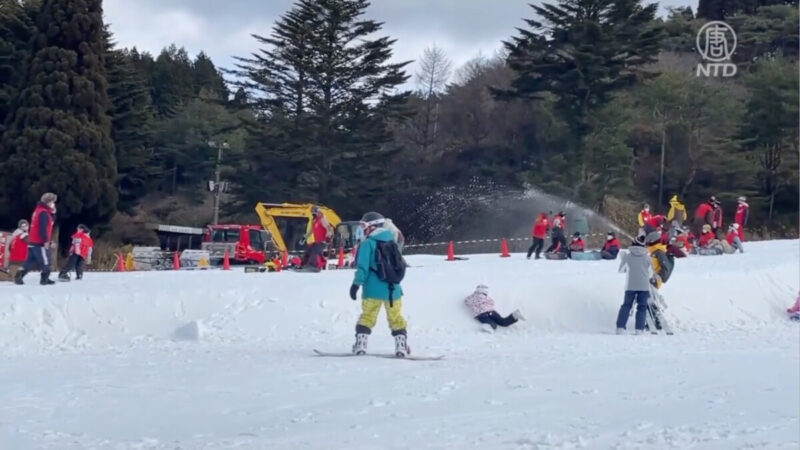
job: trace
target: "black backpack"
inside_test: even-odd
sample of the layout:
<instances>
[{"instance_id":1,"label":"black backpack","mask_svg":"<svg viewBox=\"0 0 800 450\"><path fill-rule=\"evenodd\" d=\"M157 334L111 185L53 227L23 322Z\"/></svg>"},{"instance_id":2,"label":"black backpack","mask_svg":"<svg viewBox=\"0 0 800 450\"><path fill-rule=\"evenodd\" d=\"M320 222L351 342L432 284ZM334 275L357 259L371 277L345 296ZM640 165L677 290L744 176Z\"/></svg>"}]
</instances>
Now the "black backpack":
<instances>
[{"instance_id":1,"label":"black backpack","mask_svg":"<svg viewBox=\"0 0 800 450\"><path fill-rule=\"evenodd\" d=\"M394 286L402 281L404 277L407 265L396 243L393 241L376 241L376 249L375 253L376 265L376 269L373 270L381 281L388 283L389 287L389 294L390 308L393 304L393 296Z\"/></svg>"}]
</instances>

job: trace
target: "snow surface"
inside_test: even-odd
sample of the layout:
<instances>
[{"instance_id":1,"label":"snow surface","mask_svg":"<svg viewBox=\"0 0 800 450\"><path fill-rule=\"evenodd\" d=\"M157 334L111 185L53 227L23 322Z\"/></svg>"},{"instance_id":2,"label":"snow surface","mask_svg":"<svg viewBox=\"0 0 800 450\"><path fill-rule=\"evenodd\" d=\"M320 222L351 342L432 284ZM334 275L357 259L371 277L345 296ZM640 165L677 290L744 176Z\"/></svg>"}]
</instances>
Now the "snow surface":
<instances>
[{"instance_id":1,"label":"snow surface","mask_svg":"<svg viewBox=\"0 0 800 450\"><path fill-rule=\"evenodd\" d=\"M195 449L218 448L322 449L489 448L493 449L798 448L798 328L784 316L798 293L798 241L747 243L746 254L682 258L663 292L676 336L619 336L612 334L625 280L616 261L528 261L523 256L469 255L469 261L445 262L441 256L412 256L404 285L404 304L413 354L446 355L446 360L425 362L370 358L321 358L311 350L348 351L360 305L346 296L354 272L244 274L241 270L107 274L87 273L83 281L42 288L32 274L26 286L0 285L0 449ZM520 308L529 320L488 335L470 318L461 301L479 283L486 283L502 314ZM370 351L391 352L393 344L383 313L370 339Z\"/></svg>"}]
</instances>

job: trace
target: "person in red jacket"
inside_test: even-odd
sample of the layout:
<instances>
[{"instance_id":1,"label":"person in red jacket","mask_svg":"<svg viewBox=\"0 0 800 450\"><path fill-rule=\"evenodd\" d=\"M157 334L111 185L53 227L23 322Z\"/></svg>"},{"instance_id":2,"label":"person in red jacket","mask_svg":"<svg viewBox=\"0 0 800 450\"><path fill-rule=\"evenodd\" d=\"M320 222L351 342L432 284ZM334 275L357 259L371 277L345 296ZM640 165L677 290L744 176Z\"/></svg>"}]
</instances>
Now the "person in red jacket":
<instances>
[{"instance_id":1,"label":"person in red jacket","mask_svg":"<svg viewBox=\"0 0 800 450\"><path fill-rule=\"evenodd\" d=\"M51 269L49 252L51 247L52 231L54 223L55 204L57 199L56 195L52 193L43 194L32 215L31 224L28 239L28 254L21 270L15 275L15 284L23 285L23 278L29 271L38 266L41 270L40 285L51 285L55 283L49 278Z\"/></svg>"},{"instance_id":2,"label":"person in red jacket","mask_svg":"<svg viewBox=\"0 0 800 450\"><path fill-rule=\"evenodd\" d=\"M565 224L566 217L563 211L554 216L551 225L551 244L544 253L558 252L561 251L566 251Z\"/></svg>"},{"instance_id":3,"label":"person in red jacket","mask_svg":"<svg viewBox=\"0 0 800 450\"><path fill-rule=\"evenodd\" d=\"M76 274L76 280L81 280L83 273L83 266L85 262L90 264L93 247L93 241L90 236L90 232L89 228L82 224L77 227L76 232L72 235L71 240L70 255L65 266L59 274L58 279L61 281L70 281L69 272L74 270Z\"/></svg>"},{"instance_id":4,"label":"person in red jacket","mask_svg":"<svg viewBox=\"0 0 800 450\"><path fill-rule=\"evenodd\" d=\"M720 233L719 233L723 226L723 211L721 207L721 203L718 201L713 205L712 216L712 220L711 224L712 228L712 232L717 236L720 236Z\"/></svg>"},{"instance_id":5,"label":"person in red jacket","mask_svg":"<svg viewBox=\"0 0 800 450\"><path fill-rule=\"evenodd\" d=\"M686 253L691 253L692 243L695 239L694 235L685 227L680 230L679 234L675 238L675 245L680 248Z\"/></svg>"},{"instance_id":6,"label":"person in red jacket","mask_svg":"<svg viewBox=\"0 0 800 450\"><path fill-rule=\"evenodd\" d=\"M715 239L715 235L712 230L711 225L705 224L707 225L703 225L701 234L700 234L698 243L699 247L708 247L711 241Z\"/></svg>"},{"instance_id":7,"label":"person in red jacket","mask_svg":"<svg viewBox=\"0 0 800 450\"><path fill-rule=\"evenodd\" d=\"M744 242L743 231L744 227L747 223L749 216L749 206L746 201L746 197L740 196L737 200L737 207L734 219L734 223L738 224L738 233L740 241Z\"/></svg>"},{"instance_id":8,"label":"person in red jacket","mask_svg":"<svg viewBox=\"0 0 800 450\"><path fill-rule=\"evenodd\" d=\"M585 245L583 241L579 232L575 232L570 243L568 247L567 256L571 258L571 254L574 252L585 252Z\"/></svg>"},{"instance_id":9,"label":"person in red jacket","mask_svg":"<svg viewBox=\"0 0 800 450\"><path fill-rule=\"evenodd\" d=\"M743 245L741 240L739 236L740 231L740 227L738 223L733 223L729 228L726 238L727 243L735 250L739 250L739 253L743 253Z\"/></svg>"},{"instance_id":10,"label":"person in red jacket","mask_svg":"<svg viewBox=\"0 0 800 450\"><path fill-rule=\"evenodd\" d=\"M643 228L646 234L654 231L663 231L665 227L666 222L666 218L662 215L656 214L648 217L644 224Z\"/></svg>"},{"instance_id":11,"label":"person in red jacket","mask_svg":"<svg viewBox=\"0 0 800 450\"><path fill-rule=\"evenodd\" d=\"M616 259L618 254L620 250L620 244L613 231L608 231L607 238L601 250L601 258L607 260L612 260Z\"/></svg>"},{"instance_id":12,"label":"person in red jacket","mask_svg":"<svg viewBox=\"0 0 800 450\"><path fill-rule=\"evenodd\" d=\"M691 231L696 236L700 236L704 225L708 225L711 226L712 222L714 205L717 201L715 197L712 195L708 201L700 204L695 211Z\"/></svg>"},{"instance_id":13,"label":"person in red jacket","mask_svg":"<svg viewBox=\"0 0 800 450\"><path fill-rule=\"evenodd\" d=\"M27 240L29 232L29 222L23 219L19 221L17 229L12 233L9 248L9 264L23 264L27 257L27 248L28 244Z\"/></svg>"},{"instance_id":14,"label":"person in red jacket","mask_svg":"<svg viewBox=\"0 0 800 450\"><path fill-rule=\"evenodd\" d=\"M532 230L532 235L533 241L527 252L527 259L530 259L532 254L535 252L535 259L540 259L540 254L544 245L544 240L546 237L547 230L549 226L549 221L545 212L541 212L535 221Z\"/></svg>"},{"instance_id":15,"label":"person in red jacket","mask_svg":"<svg viewBox=\"0 0 800 450\"><path fill-rule=\"evenodd\" d=\"M331 227L325 218L323 213L317 205L311 207L312 219L311 231L306 237L307 243L312 237L314 241L308 244L302 259L302 266L306 267L310 265L314 266L321 270L324 266L324 252L328 235L332 233Z\"/></svg>"}]
</instances>

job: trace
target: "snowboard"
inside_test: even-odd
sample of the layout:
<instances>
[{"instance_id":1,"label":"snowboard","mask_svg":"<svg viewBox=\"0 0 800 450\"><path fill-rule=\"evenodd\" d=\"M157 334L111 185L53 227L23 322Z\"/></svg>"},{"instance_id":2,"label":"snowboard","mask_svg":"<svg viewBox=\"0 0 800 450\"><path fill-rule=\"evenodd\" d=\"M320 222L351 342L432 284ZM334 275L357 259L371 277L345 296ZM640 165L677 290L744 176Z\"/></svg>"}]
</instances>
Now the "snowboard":
<instances>
[{"instance_id":1,"label":"snowboard","mask_svg":"<svg viewBox=\"0 0 800 450\"><path fill-rule=\"evenodd\" d=\"M315 355L326 357L349 357L368 356L395 359L402 359L416 361L434 361L443 359L445 355L433 356L426 356L408 355L404 357L399 357L394 354L386 353L367 353L363 355L359 355L349 352L325 352L315 349L314 348Z\"/></svg>"},{"instance_id":2,"label":"snowboard","mask_svg":"<svg viewBox=\"0 0 800 450\"><path fill-rule=\"evenodd\" d=\"M568 256L564 253L558 252L556 253L545 253L545 259L550 260L566 260Z\"/></svg>"}]
</instances>

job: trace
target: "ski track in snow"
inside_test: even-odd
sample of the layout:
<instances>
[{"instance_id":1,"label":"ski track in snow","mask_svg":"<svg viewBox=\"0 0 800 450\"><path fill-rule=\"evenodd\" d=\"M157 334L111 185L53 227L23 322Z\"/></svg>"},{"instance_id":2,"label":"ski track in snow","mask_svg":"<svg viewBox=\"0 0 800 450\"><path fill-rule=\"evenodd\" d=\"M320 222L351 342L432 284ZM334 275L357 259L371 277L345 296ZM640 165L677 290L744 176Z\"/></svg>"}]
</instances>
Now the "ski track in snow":
<instances>
[{"instance_id":1,"label":"ski track in snow","mask_svg":"<svg viewBox=\"0 0 800 450\"><path fill-rule=\"evenodd\" d=\"M625 280L616 261L527 261L521 254L505 260L493 255L470 255L470 261L444 262L442 256L412 256L406 278L404 305L412 351L421 355L447 355L443 361L397 361L379 358L319 358L310 350L348 351L359 307L346 296L354 272L247 274L240 272L166 272L86 275L85 280L51 287L0 285L0 352L5 360L0 375L0 446L4 449L122 449L337 448L650 449L798 448L798 329L784 314L798 292L798 241L747 243L746 254L681 259L663 292L676 336L617 336L612 334ZM520 307L529 320L488 335L469 317L461 302L479 282L487 284L501 314ZM393 345L383 313L370 339L370 352L390 352Z\"/></svg>"}]
</instances>

